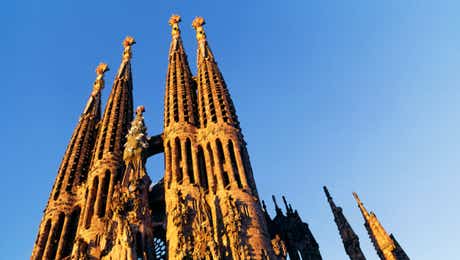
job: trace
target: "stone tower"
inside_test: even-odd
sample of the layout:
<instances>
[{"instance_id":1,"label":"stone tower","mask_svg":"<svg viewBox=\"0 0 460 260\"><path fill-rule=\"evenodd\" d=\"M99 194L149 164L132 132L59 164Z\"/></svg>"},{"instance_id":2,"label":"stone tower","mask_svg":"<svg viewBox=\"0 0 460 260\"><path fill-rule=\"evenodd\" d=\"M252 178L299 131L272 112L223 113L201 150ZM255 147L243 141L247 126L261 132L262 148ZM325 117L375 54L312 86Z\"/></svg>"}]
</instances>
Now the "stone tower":
<instances>
[{"instance_id":1,"label":"stone tower","mask_svg":"<svg viewBox=\"0 0 460 260\"><path fill-rule=\"evenodd\" d=\"M392 234L389 236L373 212L368 212L361 201L356 193L352 193L358 204L358 206L363 216L365 221L364 225L368 232L368 233L380 259L385 260L409 260L409 258L405 252L401 247Z\"/></svg>"},{"instance_id":2,"label":"stone tower","mask_svg":"<svg viewBox=\"0 0 460 260\"><path fill-rule=\"evenodd\" d=\"M123 147L133 112L131 62L131 47L135 42L132 37L128 37L123 42L124 50L121 64L116 74L103 117L99 125L95 145L93 150L92 159L85 191L83 195L85 199L77 235L79 239L77 241L80 247L86 247L87 254L100 258L102 258L104 245L107 241L104 235L107 227L106 216L111 215L111 200L115 184L121 179L124 169L123 154Z\"/></svg>"},{"instance_id":3,"label":"stone tower","mask_svg":"<svg viewBox=\"0 0 460 260\"><path fill-rule=\"evenodd\" d=\"M334 216L334 220L337 225L340 235L344 245L345 250L347 254L351 260L366 260L366 259L360 247L359 241L358 237L348 222L344 215L341 207L337 207L334 202L326 186L323 187L323 188L332 211Z\"/></svg>"},{"instance_id":4,"label":"stone tower","mask_svg":"<svg viewBox=\"0 0 460 260\"><path fill-rule=\"evenodd\" d=\"M231 259L264 258L272 256L269 237L255 186L247 152L230 95L207 42L203 27L205 21L199 17L192 22L197 32L198 47L197 56L197 77L192 77L182 42L178 25L180 17L174 16L169 20L172 27L172 41L170 46L168 72L166 82L164 130L163 138L166 162L165 189L167 217L167 240L169 257L173 259L189 258L200 259Z\"/></svg>"},{"instance_id":5,"label":"stone tower","mask_svg":"<svg viewBox=\"0 0 460 260\"><path fill-rule=\"evenodd\" d=\"M108 68L106 64L101 64L96 68L97 77L92 92L71 138L65 153L49 198L39 230L36 242L31 259L58 259L70 256L83 206L81 198L84 196L84 187L87 178L90 161L95 139L95 131L100 118L101 91L104 86L104 82L103 77Z\"/></svg>"}]
</instances>

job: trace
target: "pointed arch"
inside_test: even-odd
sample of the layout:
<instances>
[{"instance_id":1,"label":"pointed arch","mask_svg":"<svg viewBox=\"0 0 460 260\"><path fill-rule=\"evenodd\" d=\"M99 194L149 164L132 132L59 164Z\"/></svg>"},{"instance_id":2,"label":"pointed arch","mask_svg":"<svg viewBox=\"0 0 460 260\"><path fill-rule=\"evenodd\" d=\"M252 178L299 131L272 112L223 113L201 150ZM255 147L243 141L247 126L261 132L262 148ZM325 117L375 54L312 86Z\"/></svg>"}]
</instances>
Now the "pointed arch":
<instances>
[{"instance_id":1,"label":"pointed arch","mask_svg":"<svg viewBox=\"0 0 460 260\"><path fill-rule=\"evenodd\" d=\"M97 214L99 217L103 217L105 216L108 193L110 182L111 174L110 170L106 170L104 176L102 180L101 186L100 193L98 197L98 201L99 201L98 205Z\"/></svg>"},{"instance_id":2,"label":"pointed arch","mask_svg":"<svg viewBox=\"0 0 460 260\"><path fill-rule=\"evenodd\" d=\"M81 211L80 207L77 206L72 212L65 228L64 235L64 242L60 256L63 258L69 256L70 256L73 247L76 234Z\"/></svg>"},{"instance_id":3,"label":"pointed arch","mask_svg":"<svg viewBox=\"0 0 460 260\"><path fill-rule=\"evenodd\" d=\"M91 191L90 189L88 201L86 209L86 214L85 221L86 219L85 227L87 230L90 226L92 217L94 209L94 206L96 198L98 188L99 180L97 175L95 178L94 176L93 182L91 186Z\"/></svg>"},{"instance_id":4,"label":"pointed arch","mask_svg":"<svg viewBox=\"0 0 460 260\"><path fill-rule=\"evenodd\" d=\"M186 155L187 173L190 183L194 185L195 181L193 170L193 162L192 153L191 142L189 138L187 138L186 141L185 145L186 151Z\"/></svg>"},{"instance_id":5,"label":"pointed arch","mask_svg":"<svg viewBox=\"0 0 460 260\"><path fill-rule=\"evenodd\" d=\"M56 256L57 251L63 227L65 215L61 212L58 217L58 218L53 227L53 229L50 237L48 240L47 249L47 253L46 253L44 258L49 259L54 259Z\"/></svg>"},{"instance_id":6,"label":"pointed arch","mask_svg":"<svg viewBox=\"0 0 460 260\"><path fill-rule=\"evenodd\" d=\"M203 189L207 191L208 189L208 174L206 169L206 165L204 156L204 152L202 146L200 145L198 145L198 150L197 154L199 171L199 177L200 185Z\"/></svg>"},{"instance_id":7,"label":"pointed arch","mask_svg":"<svg viewBox=\"0 0 460 260\"><path fill-rule=\"evenodd\" d=\"M174 146L175 151L175 155L176 173L175 172L176 176L177 183L181 183L183 179L183 171L181 163L182 159L182 152L180 139L177 137L176 136L175 143L175 148Z\"/></svg>"},{"instance_id":8,"label":"pointed arch","mask_svg":"<svg viewBox=\"0 0 460 260\"><path fill-rule=\"evenodd\" d=\"M242 188L242 186L240 174L238 170L238 168L235 151L234 148L233 142L232 140L228 140L228 149L230 157L232 169L233 169L234 176L238 186L238 188Z\"/></svg>"}]
</instances>

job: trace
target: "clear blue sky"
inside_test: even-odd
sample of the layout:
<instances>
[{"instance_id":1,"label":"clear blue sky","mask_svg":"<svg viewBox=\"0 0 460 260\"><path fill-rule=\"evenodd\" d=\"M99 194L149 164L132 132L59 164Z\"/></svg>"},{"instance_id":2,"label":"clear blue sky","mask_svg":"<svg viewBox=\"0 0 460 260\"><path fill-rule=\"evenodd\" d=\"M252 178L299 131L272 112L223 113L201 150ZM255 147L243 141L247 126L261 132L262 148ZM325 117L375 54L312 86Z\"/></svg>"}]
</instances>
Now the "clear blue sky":
<instances>
[{"instance_id":1,"label":"clear blue sky","mask_svg":"<svg viewBox=\"0 0 460 260\"><path fill-rule=\"evenodd\" d=\"M196 45L191 20L198 15L206 17L208 38L232 94L248 146L260 196L267 201L272 194L285 195L309 225L318 242L325 260L347 259L322 188L326 184L360 238L362 247L368 259L378 259L363 226L363 220L350 193L357 191L368 208L374 210L386 229L394 234L412 259L457 259L460 239L459 209L460 115L460 5L458 1L341 1L121 1L5 1L0 11L0 20L3 39L0 43L2 61L0 65L2 100L0 104L0 127L2 178L0 193L2 201L1 213L0 259L27 259L31 253L41 217L64 150L92 87L95 66L103 60L113 68L107 75L104 104L121 57L121 42L127 34L135 37L133 64L135 105L145 104L149 134L162 132L163 96L170 36L167 21L172 12L182 15L183 39L194 72ZM148 162L151 179L158 180L162 174L162 157L158 156Z\"/></svg>"}]
</instances>

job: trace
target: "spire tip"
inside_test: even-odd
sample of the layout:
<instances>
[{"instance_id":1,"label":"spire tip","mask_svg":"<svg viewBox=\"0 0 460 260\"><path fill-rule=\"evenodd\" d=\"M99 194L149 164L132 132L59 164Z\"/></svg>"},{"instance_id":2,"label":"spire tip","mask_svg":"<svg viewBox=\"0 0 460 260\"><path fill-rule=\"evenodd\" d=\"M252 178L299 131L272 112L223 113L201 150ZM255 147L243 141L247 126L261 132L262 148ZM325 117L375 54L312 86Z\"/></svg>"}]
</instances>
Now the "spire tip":
<instances>
[{"instance_id":1,"label":"spire tip","mask_svg":"<svg viewBox=\"0 0 460 260\"><path fill-rule=\"evenodd\" d=\"M136 43L134 38L131 36L126 36L126 37L123 42L123 45L126 49L126 47L134 45Z\"/></svg>"},{"instance_id":2,"label":"spire tip","mask_svg":"<svg viewBox=\"0 0 460 260\"><path fill-rule=\"evenodd\" d=\"M196 37L198 41L205 40L206 40L206 35L204 31L203 26L205 23L205 21L203 17L197 17L193 20L192 25L192 26L196 31Z\"/></svg>"},{"instance_id":3,"label":"spire tip","mask_svg":"<svg viewBox=\"0 0 460 260\"><path fill-rule=\"evenodd\" d=\"M173 14L170 18L168 22L172 29L171 33L173 37L178 37L180 35L179 22L181 22L181 17L179 15L175 14Z\"/></svg>"},{"instance_id":4,"label":"spire tip","mask_svg":"<svg viewBox=\"0 0 460 260\"><path fill-rule=\"evenodd\" d=\"M136 115L139 116L143 116L144 111L145 113L145 108L142 104L140 107L139 105L136 109Z\"/></svg>"},{"instance_id":5,"label":"spire tip","mask_svg":"<svg viewBox=\"0 0 460 260\"><path fill-rule=\"evenodd\" d=\"M97 66L96 70L96 74L99 76L105 75L103 74L108 71L109 71L109 68L107 64L102 62Z\"/></svg>"}]
</instances>

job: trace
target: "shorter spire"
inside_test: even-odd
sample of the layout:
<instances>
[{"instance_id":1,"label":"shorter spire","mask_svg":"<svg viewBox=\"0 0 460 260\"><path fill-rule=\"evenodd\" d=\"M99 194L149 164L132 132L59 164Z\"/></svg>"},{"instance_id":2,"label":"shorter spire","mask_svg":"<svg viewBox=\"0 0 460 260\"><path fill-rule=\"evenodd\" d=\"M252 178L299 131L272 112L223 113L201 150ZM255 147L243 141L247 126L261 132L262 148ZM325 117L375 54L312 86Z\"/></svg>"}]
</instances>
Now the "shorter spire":
<instances>
[{"instance_id":1,"label":"shorter spire","mask_svg":"<svg viewBox=\"0 0 460 260\"><path fill-rule=\"evenodd\" d=\"M91 95L85 107L83 114L87 114L90 110L90 108L95 101L100 95L102 90L104 87L104 76L105 72L109 71L109 69L108 65L104 63L100 63L95 70L97 75L96 79L93 85L93 89L91 93Z\"/></svg>"},{"instance_id":2,"label":"shorter spire","mask_svg":"<svg viewBox=\"0 0 460 260\"><path fill-rule=\"evenodd\" d=\"M101 63L97 66L96 70L96 74L97 74L96 80L93 86L93 91L91 94L93 97L99 94L104 87L104 79L103 79L105 72L109 71L109 68L107 64L105 63Z\"/></svg>"},{"instance_id":3,"label":"shorter spire","mask_svg":"<svg viewBox=\"0 0 460 260\"><path fill-rule=\"evenodd\" d=\"M181 17L178 15L174 14L170 17L169 22L169 24L172 28L171 34L173 38L181 37L180 36L180 32L179 25L178 25L181 21Z\"/></svg>"},{"instance_id":4,"label":"shorter spire","mask_svg":"<svg viewBox=\"0 0 460 260\"><path fill-rule=\"evenodd\" d=\"M292 213L290 209L286 200L285 196L283 194L282 199L283 200L286 210L286 212L289 213L287 214Z\"/></svg>"},{"instance_id":5,"label":"shorter spire","mask_svg":"<svg viewBox=\"0 0 460 260\"><path fill-rule=\"evenodd\" d=\"M276 201L276 199L274 195L272 195L272 199L274 203L275 207L275 208L277 215L283 215L282 211L279 207Z\"/></svg>"}]
</instances>

